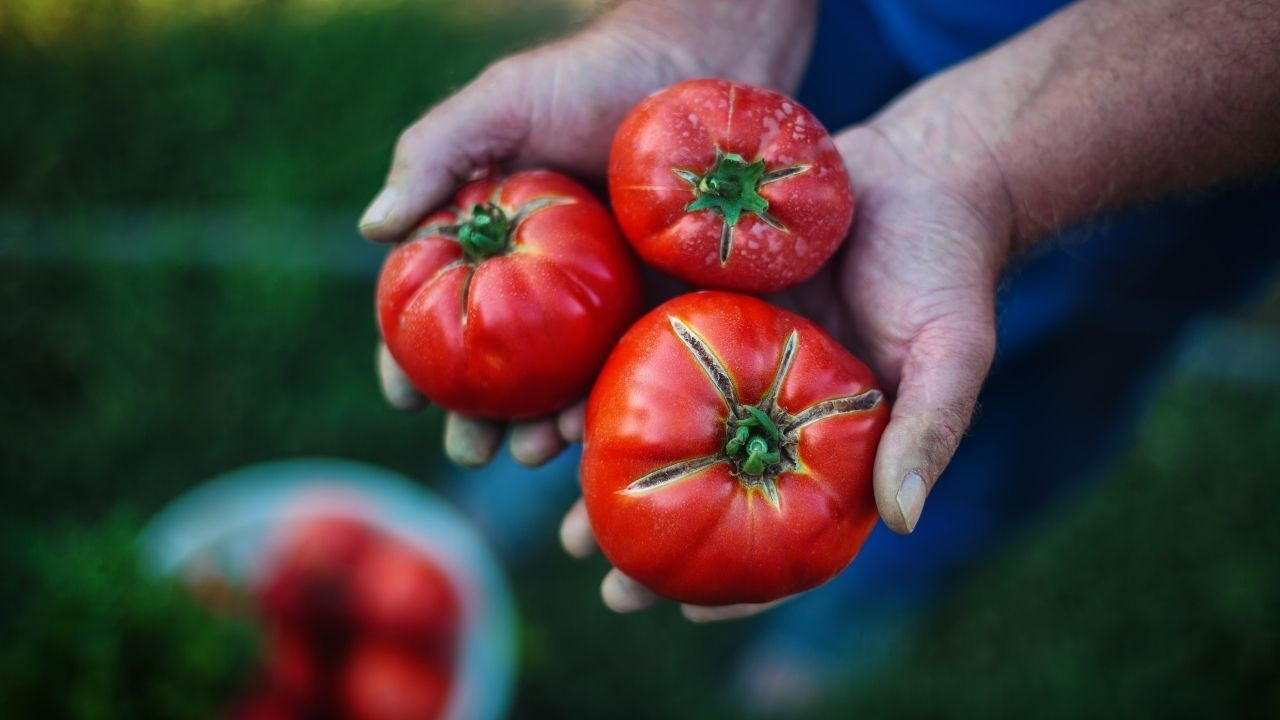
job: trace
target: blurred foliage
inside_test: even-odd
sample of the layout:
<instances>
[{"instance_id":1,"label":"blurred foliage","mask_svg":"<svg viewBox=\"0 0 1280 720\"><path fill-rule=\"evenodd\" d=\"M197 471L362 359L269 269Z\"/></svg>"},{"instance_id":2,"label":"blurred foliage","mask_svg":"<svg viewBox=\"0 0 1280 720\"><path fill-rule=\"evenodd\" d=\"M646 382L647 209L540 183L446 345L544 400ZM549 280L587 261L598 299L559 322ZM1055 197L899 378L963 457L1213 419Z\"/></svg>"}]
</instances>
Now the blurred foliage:
<instances>
[{"instance_id":1,"label":"blurred foliage","mask_svg":"<svg viewBox=\"0 0 1280 720\"><path fill-rule=\"evenodd\" d=\"M219 717L246 686L258 654L256 631L250 620L212 614L197 604L179 581L152 576L142 567L136 543L139 524L118 515L103 525L29 537L22 545L9 545L7 551L18 554L25 596L21 609L4 615L6 641L0 648L0 717L61 719L128 720Z\"/></svg>"},{"instance_id":2,"label":"blurred foliage","mask_svg":"<svg viewBox=\"0 0 1280 720\"><path fill-rule=\"evenodd\" d=\"M8 0L0 5L0 145L0 199L17 204L79 203L224 202L255 204L332 204L353 208L373 193L387 168L398 133L433 102L465 82L501 52L525 47L568 20L561 3L423 0L369 2L298 0L193 2L147 0Z\"/></svg>"},{"instance_id":3,"label":"blurred foliage","mask_svg":"<svg viewBox=\"0 0 1280 720\"><path fill-rule=\"evenodd\" d=\"M873 679L861 678L830 717L1007 717L1011 718L1148 717L1280 717L1280 561L1280 526L1273 515L1280 506L1280 389L1183 380L1168 386L1143 423L1139 444L1078 505L1012 543L1004 555L978 569L922 626L898 659Z\"/></svg>"},{"instance_id":4,"label":"blurred foliage","mask_svg":"<svg viewBox=\"0 0 1280 720\"><path fill-rule=\"evenodd\" d=\"M44 647L10 639L21 619L64 611L27 603L41 563L96 579L115 554L95 555L83 540L65 562L24 560L33 525L99 517L121 501L148 513L203 479L257 460L319 454L363 460L426 479L438 458L439 414L403 416L384 407L373 377L372 277L380 250L360 242L350 225L385 173L395 137L418 113L506 51L529 45L569 21L571 13L558 3L422 0L218 0L185 4L175 0L12 0L0 4L0 324L0 375L7 379L0 425L5 592L0 598L4 681L64 679L76 658L35 657ZM845 693L816 717L1280 715L1279 530L1271 515L1280 504L1280 389L1183 381L1166 389L1146 419L1138 447L1089 495L1016 539L1006 553L973 571L875 676L848 678ZM630 617L613 616L597 600L603 561L571 562L548 539L542 553L512 571L526 629L516 717L736 717L741 711L724 687L749 624L689 625L670 607ZM136 611L122 608L128 589L99 586L94 592L119 592L88 625L86 652ZM320 226L252 221L254 211L281 212L298 208ZM192 207L232 208L250 221L224 224ZM16 214L27 229L4 237L5 219ZM48 632L69 633L78 620L55 621ZM88 672L82 684L113 681Z\"/></svg>"},{"instance_id":5,"label":"blurred foliage","mask_svg":"<svg viewBox=\"0 0 1280 720\"><path fill-rule=\"evenodd\" d=\"M438 415L404 416L387 407L378 393L373 371L374 330L368 280L252 265L234 265L221 269L165 264L82 263L69 266L21 267L0 263L0 297L8 310L0 321L0 372L16 381L6 391L6 411L0 414L0 437L4 437L3 474L9 479L0 519L25 522L68 514L93 514L124 497L150 512L196 481L250 462L296 455L332 455L373 462L419 476L437 456Z\"/></svg>"}]
</instances>

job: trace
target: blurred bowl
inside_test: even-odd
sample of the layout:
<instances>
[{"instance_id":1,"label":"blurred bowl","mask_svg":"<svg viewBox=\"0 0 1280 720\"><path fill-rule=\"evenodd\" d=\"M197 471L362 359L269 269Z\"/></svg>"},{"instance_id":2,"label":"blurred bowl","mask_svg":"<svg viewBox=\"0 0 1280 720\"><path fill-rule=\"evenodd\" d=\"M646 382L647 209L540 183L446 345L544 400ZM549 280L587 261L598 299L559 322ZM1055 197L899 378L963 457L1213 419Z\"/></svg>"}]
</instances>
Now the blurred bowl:
<instances>
[{"instance_id":1,"label":"blurred bowl","mask_svg":"<svg viewBox=\"0 0 1280 720\"><path fill-rule=\"evenodd\" d=\"M142 533L143 558L160 573L190 576L195 573L246 589L254 588L266 569L270 544L282 525L309 517L343 517L360 520L422 551L450 577L461 601L462 624L455 679L443 716L452 720L496 720L505 716L509 706L515 671L516 620L511 594L497 561L471 523L441 497L395 473L369 465L335 459L311 458L262 463L221 475L183 495L156 515Z\"/></svg>"}]
</instances>

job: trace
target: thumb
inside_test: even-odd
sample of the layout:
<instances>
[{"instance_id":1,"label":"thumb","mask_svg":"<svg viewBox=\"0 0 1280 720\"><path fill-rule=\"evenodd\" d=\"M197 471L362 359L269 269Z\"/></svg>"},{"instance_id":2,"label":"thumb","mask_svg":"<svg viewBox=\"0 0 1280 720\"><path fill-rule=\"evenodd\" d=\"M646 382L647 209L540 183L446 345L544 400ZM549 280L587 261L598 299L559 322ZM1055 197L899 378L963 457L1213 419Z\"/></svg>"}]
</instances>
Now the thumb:
<instances>
[{"instance_id":1,"label":"thumb","mask_svg":"<svg viewBox=\"0 0 1280 720\"><path fill-rule=\"evenodd\" d=\"M898 533L911 533L916 526L928 494L951 459L971 420L979 391L992 362L995 348L994 319L988 316L970 319L942 318L916 335L908 346L890 422L880 440L874 470L874 486L877 505L884 523Z\"/></svg>"},{"instance_id":2,"label":"thumb","mask_svg":"<svg viewBox=\"0 0 1280 720\"><path fill-rule=\"evenodd\" d=\"M453 191L475 172L515 153L528 131L528 114L525 110L525 89L523 64L518 57L495 64L466 87L431 110L402 133L395 148L393 163L385 185L370 204L359 221L359 231L373 241L393 241L400 239L427 212L444 203Z\"/></svg>"}]
</instances>

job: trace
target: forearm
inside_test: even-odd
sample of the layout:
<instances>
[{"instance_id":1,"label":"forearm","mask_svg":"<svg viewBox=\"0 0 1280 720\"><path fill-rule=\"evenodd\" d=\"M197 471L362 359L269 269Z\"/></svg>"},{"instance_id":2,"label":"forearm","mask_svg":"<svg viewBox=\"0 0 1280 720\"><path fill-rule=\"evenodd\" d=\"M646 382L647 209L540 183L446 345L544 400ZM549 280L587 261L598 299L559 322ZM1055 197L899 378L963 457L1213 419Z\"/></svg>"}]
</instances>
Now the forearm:
<instances>
[{"instance_id":1,"label":"forearm","mask_svg":"<svg viewBox=\"0 0 1280 720\"><path fill-rule=\"evenodd\" d=\"M963 165L991 161L1002 180L1002 199L991 194L991 203L1004 203L1010 217L1006 228L1016 248L1096 212L1172 193L1267 172L1280 164L1280 3L1251 0L1152 0L1085 0L1067 8L983 56L935 78L908 96L885 115L938 112L964 121L984 147L947 151Z\"/></svg>"},{"instance_id":2,"label":"forearm","mask_svg":"<svg viewBox=\"0 0 1280 720\"><path fill-rule=\"evenodd\" d=\"M811 49L816 20L817 0L627 0L601 16L589 29L629 39L638 46L662 49L662 61L669 62L676 79L704 76L714 76L793 92L800 81Z\"/></svg>"}]
</instances>

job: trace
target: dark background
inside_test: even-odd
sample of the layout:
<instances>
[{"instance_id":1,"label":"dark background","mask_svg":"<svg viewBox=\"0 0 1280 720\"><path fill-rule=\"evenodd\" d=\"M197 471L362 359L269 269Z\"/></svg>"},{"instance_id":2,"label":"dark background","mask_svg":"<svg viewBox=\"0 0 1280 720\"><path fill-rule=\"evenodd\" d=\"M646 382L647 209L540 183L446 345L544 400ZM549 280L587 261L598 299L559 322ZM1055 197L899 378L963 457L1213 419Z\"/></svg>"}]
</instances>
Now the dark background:
<instances>
[{"instance_id":1,"label":"dark background","mask_svg":"<svg viewBox=\"0 0 1280 720\"><path fill-rule=\"evenodd\" d=\"M291 0L276 1L64 0L0 3L0 376L3 383L0 519L7 545L60 522L89 523L124 504L146 514L207 477L256 461L300 455L340 456L386 466L431 484L439 461L439 414L399 415L384 407L373 378L372 286L383 250L361 240L353 229L362 205L379 187L397 133L422 111L501 54L556 34L581 15L583 3ZM1272 516L1280 498L1280 305L1274 292L1245 316L1205 318L1153 396L1134 445L1116 465L937 599L907 641L874 673L848 677L818 717L1280 715L1280 527ZM572 562L558 551L549 528L544 545L509 569L524 623L519 717L723 717L739 713L726 681L732 658L753 625L691 626L670 607L627 618L610 615L596 598L604 561ZM6 609L21 597L22 588L1 580Z\"/></svg>"}]
</instances>

